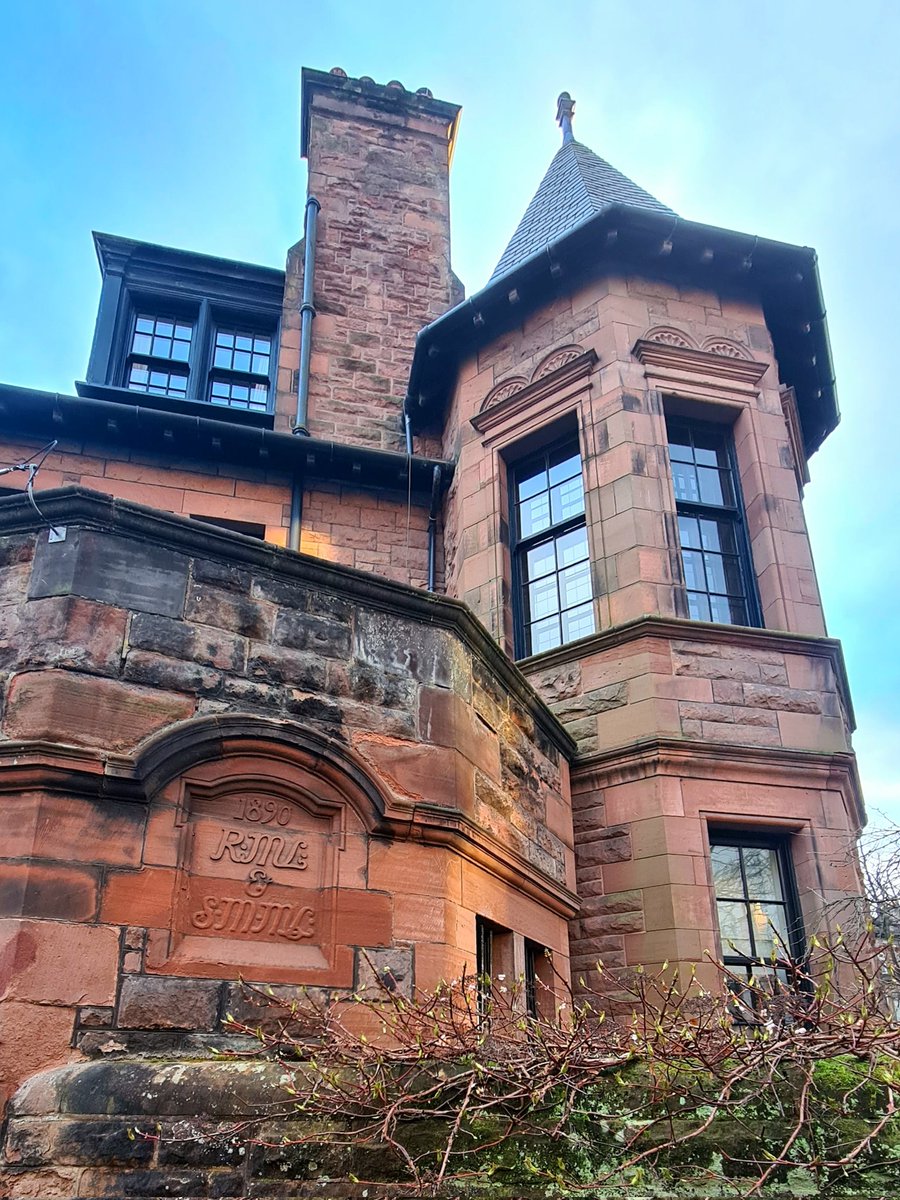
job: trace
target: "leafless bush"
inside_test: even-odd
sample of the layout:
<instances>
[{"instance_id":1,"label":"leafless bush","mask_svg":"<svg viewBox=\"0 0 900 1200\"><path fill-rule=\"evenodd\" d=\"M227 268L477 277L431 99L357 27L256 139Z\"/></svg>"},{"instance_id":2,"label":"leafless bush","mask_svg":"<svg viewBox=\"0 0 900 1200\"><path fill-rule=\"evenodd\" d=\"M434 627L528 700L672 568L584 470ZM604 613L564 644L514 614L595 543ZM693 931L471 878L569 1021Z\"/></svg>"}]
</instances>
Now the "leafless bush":
<instances>
[{"instance_id":1,"label":"leafless bush","mask_svg":"<svg viewBox=\"0 0 900 1200\"><path fill-rule=\"evenodd\" d=\"M726 1186L742 1197L758 1193L767 1182L805 1176L825 1194L836 1180L847 1185L861 1171L896 1172L900 1146L894 1091L900 1083L900 1029L885 1006L885 982L892 984L894 968L891 949L867 936L851 942L838 936L830 945L814 944L808 961L787 964L788 981L754 985L721 967L721 987L708 992L666 970L616 978L616 1012L612 1013L608 993L580 991L538 1018L525 1015L521 986L505 992L495 985L485 1014L484 981L467 976L409 1001L384 986L347 1000L284 1002L248 986L265 1021L234 1028L257 1036L263 1051L285 1065L295 1117L310 1123L290 1144L390 1147L409 1193L424 1196L486 1180L554 1185L558 1194L585 1194L628 1181L689 1179Z\"/></svg>"}]
</instances>

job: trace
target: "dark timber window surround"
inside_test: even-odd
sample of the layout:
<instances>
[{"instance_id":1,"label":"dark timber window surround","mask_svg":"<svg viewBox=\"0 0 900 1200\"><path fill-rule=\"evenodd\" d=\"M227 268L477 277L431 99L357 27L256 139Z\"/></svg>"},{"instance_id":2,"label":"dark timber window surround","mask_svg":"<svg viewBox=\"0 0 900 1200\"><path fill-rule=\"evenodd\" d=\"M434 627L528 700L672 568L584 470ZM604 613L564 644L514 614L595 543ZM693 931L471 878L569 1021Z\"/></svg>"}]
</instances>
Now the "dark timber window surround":
<instances>
[{"instance_id":1,"label":"dark timber window surround","mask_svg":"<svg viewBox=\"0 0 900 1200\"><path fill-rule=\"evenodd\" d=\"M766 995L791 982L786 963L803 955L803 941L793 873L787 839L751 833L710 832L710 841L713 886L715 891L716 911L724 964L736 978L730 985L742 1007L751 1011L756 1008L760 995Z\"/></svg>"},{"instance_id":2,"label":"dark timber window surround","mask_svg":"<svg viewBox=\"0 0 900 1200\"><path fill-rule=\"evenodd\" d=\"M688 613L691 619L731 624L756 626L761 625L730 429L725 426L675 418L667 419L668 447L676 504Z\"/></svg>"},{"instance_id":3,"label":"dark timber window surround","mask_svg":"<svg viewBox=\"0 0 900 1200\"><path fill-rule=\"evenodd\" d=\"M516 657L541 653L595 632L595 621L581 459L577 437L548 447L514 465L512 472L512 526L514 542L512 549L515 601Z\"/></svg>"},{"instance_id":4,"label":"dark timber window surround","mask_svg":"<svg viewBox=\"0 0 900 1200\"><path fill-rule=\"evenodd\" d=\"M86 381L75 384L80 395L121 403L131 403L259 427L272 427L279 330L283 304L284 272L97 233L95 239L103 275L103 289Z\"/></svg>"}]
</instances>

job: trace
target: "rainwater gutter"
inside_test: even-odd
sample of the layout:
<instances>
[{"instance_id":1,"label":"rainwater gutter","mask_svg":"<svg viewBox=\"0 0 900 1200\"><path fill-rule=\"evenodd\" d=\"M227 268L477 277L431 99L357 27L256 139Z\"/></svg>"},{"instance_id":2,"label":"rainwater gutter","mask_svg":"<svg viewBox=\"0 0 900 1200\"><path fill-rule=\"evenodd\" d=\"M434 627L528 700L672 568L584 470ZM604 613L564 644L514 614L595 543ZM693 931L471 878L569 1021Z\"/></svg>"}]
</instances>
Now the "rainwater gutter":
<instances>
[{"instance_id":1,"label":"rainwater gutter","mask_svg":"<svg viewBox=\"0 0 900 1200\"><path fill-rule=\"evenodd\" d=\"M297 436L309 437L308 420L309 385L312 330L312 323L316 315L314 300L314 284L317 218L321 205L315 196L309 195L306 203L304 223L304 249L303 290L300 308L301 325L300 336L300 359L298 376L296 416L291 432ZM299 552L301 535L303 479L301 474L296 474L292 482L288 548Z\"/></svg>"}]
</instances>

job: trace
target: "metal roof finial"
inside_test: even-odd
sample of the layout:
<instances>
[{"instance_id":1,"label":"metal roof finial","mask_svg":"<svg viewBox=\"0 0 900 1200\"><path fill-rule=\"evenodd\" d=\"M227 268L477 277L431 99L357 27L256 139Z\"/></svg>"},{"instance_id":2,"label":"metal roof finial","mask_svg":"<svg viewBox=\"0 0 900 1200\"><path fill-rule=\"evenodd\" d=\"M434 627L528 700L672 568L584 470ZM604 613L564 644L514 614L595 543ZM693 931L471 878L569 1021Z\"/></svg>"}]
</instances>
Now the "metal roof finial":
<instances>
[{"instance_id":1,"label":"metal roof finial","mask_svg":"<svg viewBox=\"0 0 900 1200\"><path fill-rule=\"evenodd\" d=\"M574 141L573 122L575 102L568 92L562 92L558 98L558 102L556 119L562 130L563 136L563 144Z\"/></svg>"}]
</instances>

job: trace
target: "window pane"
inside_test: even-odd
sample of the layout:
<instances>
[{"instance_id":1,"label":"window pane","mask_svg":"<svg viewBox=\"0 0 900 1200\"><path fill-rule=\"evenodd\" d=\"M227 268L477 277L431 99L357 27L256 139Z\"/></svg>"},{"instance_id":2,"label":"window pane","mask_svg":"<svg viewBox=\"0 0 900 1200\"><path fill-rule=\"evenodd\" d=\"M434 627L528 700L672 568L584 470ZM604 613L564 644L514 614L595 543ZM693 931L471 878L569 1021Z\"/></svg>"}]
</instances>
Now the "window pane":
<instances>
[{"instance_id":1,"label":"window pane","mask_svg":"<svg viewBox=\"0 0 900 1200\"><path fill-rule=\"evenodd\" d=\"M268 386L260 384L251 385L246 383L227 380L212 380L210 386L209 398L211 403L265 413L268 409Z\"/></svg>"},{"instance_id":2,"label":"window pane","mask_svg":"<svg viewBox=\"0 0 900 1200\"><path fill-rule=\"evenodd\" d=\"M699 522L701 538L704 549L722 551L728 553L736 553L736 543L734 533L734 526L732 521L715 521L702 518Z\"/></svg>"},{"instance_id":3,"label":"window pane","mask_svg":"<svg viewBox=\"0 0 900 1200\"><path fill-rule=\"evenodd\" d=\"M252 338L245 335L237 335L235 338L235 343L236 349L243 351L248 351L252 350Z\"/></svg>"},{"instance_id":4,"label":"window pane","mask_svg":"<svg viewBox=\"0 0 900 1200\"><path fill-rule=\"evenodd\" d=\"M231 364L231 351L221 346L217 346L214 355L214 365L217 367L229 368Z\"/></svg>"},{"instance_id":5,"label":"window pane","mask_svg":"<svg viewBox=\"0 0 900 1200\"><path fill-rule=\"evenodd\" d=\"M691 619L701 621L708 621L711 619L709 598L706 594L688 591L688 606Z\"/></svg>"},{"instance_id":6,"label":"window pane","mask_svg":"<svg viewBox=\"0 0 900 1200\"><path fill-rule=\"evenodd\" d=\"M154 356L163 357L169 357L171 348L171 340L159 335L155 335L152 341L152 352Z\"/></svg>"},{"instance_id":7,"label":"window pane","mask_svg":"<svg viewBox=\"0 0 900 1200\"><path fill-rule=\"evenodd\" d=\"M264 374L268 373L269 365L269 359L267 355L254 353L252 357L251 369L254 374Z\"/></svg>"},{"instance_id":8,"label":"window pane","mask_svg":"<svg viewBox=\"0 0 900 1200\"><path fill-rule=\"evenodd\" d=\"M550 457L549 472L549 480L551 485L560 483L568 479L581 475L581 460L579 451L573 452L567 448L557 452Z\"/></svg>"},{"instance_id":9,"label":"window pane","mask_svg":"<svg viewBox=\"0 0 900 1200\"><path fill-rule=\"evenodd\" d=\"M551 489L552 517L554 524L584 513L584 498L582 478L580 474Z\"/></svg>"},{"instance_id":10,"label":"window pane","mask_svg":"<svg viewBox=\"0 0 900 1200\"><path fill-rule=\"evenodd\" d=\"M734 954L752 956L753 952L748 921L748 908L744 903L732 901L717 901L717 912L723 951L725 955Z\"/></svg>"},{"instance_id":11,"label":"window pane","mask_svg":"<svg viewBox=\"0 0 900 1200\"><path fill-rule=\"evenodd\" d=\"M530 585L528 590L529 598L529 610L532 618L540 618L559 611L559 604L556 575L549 575Z\"/></svg>"},{"instance_id":12,"label":"window pane","mask_svg":"<svg viewBox=\"0 0 900 1200\"><path fill-rule=\"evenodd\" d=\"M700 498L699 488L695 468L687 463L673 462L672 467L673 484L676 500L692 503L697 503Z\"/></svg>"},{"instance_id":13,"label":"window pane","mask_svg":"<svg viewBox=\"0 0 900 1200\"><path fill-rule=\"evenodd\" d=\"M590 568L587 561L559 572L561 608L570 608L590 601L592 597Z\"/></svg>"},{"instance_id":14,"label":"window pane","mask_svg":"<svg viewBox=\"0 0 900 1200\"><path fill-rule=\"evenodd\" d=\"M674 425L668 425L669 450L670 458L673 462L693 462L693 455L690 432L686 427Z\"/></svg>"},{"instance_id":15,"label":"window pane","mask_svg":"<svg viewBox=\"0 0 900 1200\"><path fill-rule=\"evenodd\" d=\"M723 431L705 428L701 426L695 426L693 432L694 457L698 465L728 467L726 440L727 436Z\"/></svg>"},{"instance_id":16,"label":"window pane","mask_svg":"<svg viewBox=\"0 0 900 1200\"><path fill-rule=\"evenodd\" d=\"M557 538L556 544L557 552L557 557L560 567L568 566L574 563L587 559L588 555L587 533L585 526L581 526Z\"/></svg>"},{"instance_id":17,"label":"window pane","mask_svg":"<svg viewBox=\"0 0 900 1200\"><path fill-rule=\"evenodd\" d=\"M700 526L708 523L706 522L699 522L696 518L683 516L679 516L678 519L680 543L684 547L700 548Z\"/></svg>"},{"instance_id":18,"label":"window pane","mask_svg":"<svg viewBox=\"0 0 900 1200\"><path fill-rule=\"evenodd\" d=\"M520 475L517 479L517 494L520 501L534 496L539 492L546 490L548 486L547 475L543 463Z\"/></svg>"},{"instance_id":19,"label":"window pane","mask_svg":"<svg viewBox=\"0 0 900 1200\"><path fill-rule=\"evenodd\" d=\"M742 897L744 892L740 861L740 849L735 846L713 845L711 849L711 859L715 892L718 897Z\"/></svg>"},{"instance_id":20,"label":"window pane","mask_svg":"<svg viewBox=\"0 0 900 1200\"><path fill-rule=\"evenodd\" d=\"M682 557L686 583L689 590L706 590L706 580L703 563L704 557L701 552L693 550L682 550Z\"/></svg>"},{"instance_id":21,"label":"window pane","mask_svg":"<svg viewBox=\"0 0 900 1200\"><path fill-rule=\"evenodd\" d=\"M783 897L776 853L773 849L762 847L746 847L742 850L748 897L752 899L782 901Z\"/></svg>"},{"instance_id":22,"label":"window pane","mask_svg":"<svg viewBox=\"0 0 900 1200\"><path fill-rule=\"evenodd\" d=\"M561 644L560 629L560 621L558 615L548 619L536 622L531 627L531 653L539 653L556 647Z\"/></svg>"},{"instance_id":23,"label":"window pane","mask_svg":"<svg viewBox=\"0 0 900 1200\"><path fill-rule=\"evenodd\" d=\"M697 468L700 499L703 503L720 506L729 503L724 494L719 470L707 468Z\"/></svg>"},{"instance_id":24,"label":"window pane","mask_svg":"<svg viewBox=\"0 0 900 1200\"><path fill-rule=\"evenodd\" d=\"M150 354L152 346L152 337L147 334L136 332L132 342L132 353Z\"/></svg>"},{"instance_id":25,"label":"window pane","mask_svg":"<svg viewBox=\"0 0 900 1200\"><path fill-rule=\"evenodd\" d=\"M788 935L784 907L776 904L750 903L750 912L756 949L756 956L761 958L784 957L788 954Z\"/></svg>"},{"instance_id":26,"label":"window pane","mask_svg":"<svg viewBox=\"0 0 900 1200\"><path fill-rule=\"evenodd\" d=\"M136 331L144 333L153 333L154 323L152 318L142 316L138 316L136 320Z\"/></svg>"},{"instance_id":27,"label":"window pane","mask_svg":"<svg viewBox=\"0 0 900 1200\"><path fill-rule=\"evenodd\" d=\"M743 598L743 581L739 563L736 557L727 556L723 559L723 563L725 576L725 590L729 595Z\"/></svg>"},{"instance_id":28,"label":"window pane","mask_svg":"<svg viewBox=\"0 0 900 1200\"><path fill-rule=\"evenodd\" d=\"M592 604L586 604L563 614L564 641L568 642L591 635L595 631L595 622Z\"/></svg>"},{"instance_id":29,"label":"window pane","mask_svg":"<svg viewBox=\"0 0 900 1200\"><path fill-rule=\"evenodd\" d=\"M238 371L249 372L251 363L251 357L250 353L239 350L235 350L233 360L233 369Z\"/></svg>"},{"instance_id":30,"label":"window pane","mask_svg":"<svg viewBox=\"0 0 900 1200\"><path fill-rule=\"evenodd\" d=\"M519 508L520 522L520 537L524 539L549 527L550 523L550 514L549 495L546 491L532 498L521 503Z\"/></svg>"},{"instance_id":31,"label":"window pane","mask_svg":"<svg viewBox=\"0 0 900 1200\"><path fill-rule=\"evenodd\" d=\"M723 594L727 592L726 581L726 576L722 556L715 554L704 554L702 558L706 569L707 585L709 591ZM693 586L689 581L688 586Z\"/></svg>"},{"instance_id":32,"label":"window pane","mask_svg":"<svg viewBox=\"0 0 900 1200\"><path fill-rule=\"evenodd\" d=\"M708 601L712 620L719 623L730 624L747 624L747 619L746 607L742 601L724 596L710 595Z\"/></svg>"},{"instance_id":33,"label":"window pane","mask_svg":"<svg viewBox=\"0 0 900 1200\"><path fill-rule=\"evenodd\" d=\"M174 360L186 362L189 357L189 344L182 341L173 341L171 355Z\"/></svg>"},{"instance_id":34,"label":"window pane","mask_svg":"<svg viewBox=\"0 0 900 1200\"><path fill-rule=\"evenodd\" d=\"M529 551L526 558L527 566L527 579L532 580L556 570L555 542L545 542Z\"/></svg>"},{"instance_id":35,"label":"window pane","mask_svg":"<svg viewBox=\"0 0 900 1200\"><path fill-rule=\"evenodd\" d=\"M128 387L132 389L159 395L164 395L185 398L187 389L187 376L158 369L152 369L148 363L135 362L130 365L128 380Z\"/></svg>"}]
</instances>

